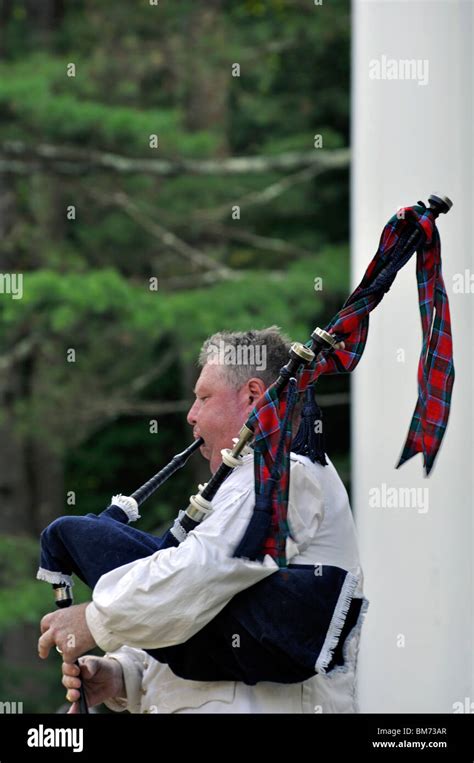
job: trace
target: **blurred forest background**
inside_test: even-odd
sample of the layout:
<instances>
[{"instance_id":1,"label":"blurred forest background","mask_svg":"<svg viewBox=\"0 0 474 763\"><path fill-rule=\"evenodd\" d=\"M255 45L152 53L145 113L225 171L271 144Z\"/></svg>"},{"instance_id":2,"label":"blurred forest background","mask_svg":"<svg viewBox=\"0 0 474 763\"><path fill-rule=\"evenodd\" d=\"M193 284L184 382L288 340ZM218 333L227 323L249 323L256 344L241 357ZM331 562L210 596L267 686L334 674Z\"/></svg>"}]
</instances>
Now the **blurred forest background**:
<instances>
[{"instance_id":1,"label":"blurred forest background","mask_svg":"<svg viewBox=\"0 0 474 763\"><path fill-rule=\"evenodd\" d=\"M24 712L54 712L63 701L58 654L40 662L36 649L40 617L54 608L50 585L36 581L40 531L59 514L101 512L114 492L130 493L192 441L185 418L197 374L196 357L202 341L216 329L246 330L276 323L294 339L306 341L315 325L326 325L348 295L350 46L350 2L341 0L316 5L310 0L171 2L100 0L0 0L0 273L23 273L23 299L0 295L0 701L22 701ZM349 379L337 376L322 379L318 386L326 423L327 450L349 488ZM146 505L138 527L154 531L170 521L209 471L199 454ZM84 586L75 586L76 602L91 598ZM314 290L315 278L322 278L323 289ZM240 220L231 213L239 205Z\"/></svg>"}]
</instances>

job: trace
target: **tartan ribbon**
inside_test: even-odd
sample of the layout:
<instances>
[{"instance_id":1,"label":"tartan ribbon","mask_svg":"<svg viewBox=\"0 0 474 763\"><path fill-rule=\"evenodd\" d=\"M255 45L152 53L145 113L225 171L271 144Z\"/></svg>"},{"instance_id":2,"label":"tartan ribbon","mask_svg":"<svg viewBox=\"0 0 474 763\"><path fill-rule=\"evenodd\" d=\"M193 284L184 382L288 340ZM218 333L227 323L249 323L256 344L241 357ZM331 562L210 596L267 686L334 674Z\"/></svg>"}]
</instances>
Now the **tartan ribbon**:
<instances>
[{"instance_id":1,"label":"tartan ribbon","mask_svg":"<svg viewBox=\"0 0 474 763\"><path fill-rule=\"evenodd\" d=\"M420 203L412 207L403 208L389 220L382 231L377 252L371 261L360 283L325 329L346 345L344 350L322 350L311 365L300 371L297 382L297 390L301 394L323 374L347 373L353 371L362 356L367 340L370 312L377 306L391 286L398 272L413 254L413 246L408 243L416 228L423 234L422 243L418 245L416 270L423 337L421 353L418 366L418 397L403 450L396 468L420 451L423 455L423 465L427 476L431 471L447 426L454 375L450 313L448 300L441 272L441 253L440 238L432 211ZM285 416L287 401L278 399L271 386L255 406L247 422L254 432L255 474L255 488L257 497L263 494L277 459L282 422ZM287 511L289 480L289 453L291 446L291 427L288 427L283 450L279 484L273 495L271 529L261 548L264 555L268 553L281 564L284 559L285 540L288 536Z\"/></svg>"},{"instance_id":2,"label":"tartan ribbon","mask_svg":"<svg viewBox=\"0 0 474 763\"><path fill-rule=\"evenodd\" d=\"M452 391L455 375L453 359L453 349L449 303L441 270L441 248L438 230L433 223L424 247L417 252L417 281L423 337L422 347L418 367L418 397L403 450L396 469L418 452L423 453L423 463L427 476L430 474L444 435L449 417Z\"/></svg>"},{"instance_id":3,"label":"tartan ribbon","mask_svg":"<svg viewBox=\"0 0 474 763\"><path fill-rule=\"evenodd\" d=\"M292 430L291 423L293 409L297 399L297 380L290 377L286 398L280 401L274 385L267 389L259 405L259 427L254 440L254 468L256 500L254 514L247 530L234 555L255 558L269 553L281 568L286 566L286 538L290 535L287 520L290 468L290 457Z\"/></svg>"}]
</instances>

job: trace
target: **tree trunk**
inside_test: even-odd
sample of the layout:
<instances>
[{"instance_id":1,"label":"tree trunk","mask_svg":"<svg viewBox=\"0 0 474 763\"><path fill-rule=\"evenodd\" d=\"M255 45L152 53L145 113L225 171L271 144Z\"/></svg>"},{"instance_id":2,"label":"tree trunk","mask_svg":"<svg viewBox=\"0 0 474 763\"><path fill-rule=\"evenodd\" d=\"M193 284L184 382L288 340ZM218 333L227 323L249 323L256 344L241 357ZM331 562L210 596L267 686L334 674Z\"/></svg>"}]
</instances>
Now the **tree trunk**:
<instances>
[{"instance_id":1,"label":"tree trunk","mask_svg":"<svg viewBox=\"0 0 474 763\"><path fill-rule=\"evenodd\" d=\"M34 365L28 359L19 366L12 368L0 376L0 409L2 413L0 420L0 498L2 502L2 510L0 514L0 533L15 534L28 534L38 537L42 529L63 511L64 501L64 487L62 457L48 447L47 431L38 432L29 431L24 422L18 427L15 409L19 400L27 399L30 393Z\"/></svg>"},{"instance_id":2,"label":"tree trunk","mask_svg":"<svg viewBox=\"0 0 474 763\"><path fill-rule=\"evenodd\" d=\"M18 373L9 372L0 377L0 409L2 413L0 420L0 497L2 509L0 513L0 533L13 534L33 533L33 521L30 502L29 465L28 451L25 435L15 431L12 407L15 400L15 391L18 381Z\"/></svg>"},{"instance_id":3,"label":"tree trunk","mask_svg":"<svg viewBox=\"0 0 474 763\"><path fill-rule=\"evenodd\" d=\"M185 39L188 55L186 59L187 96L185 123L189 130L217 130L220 134L220 142L216 155L221 156L228 155L227 131L228 109L228 93L231 76L230 63L227 59L225 47L226 31L220 0L215 0L201 4L196 4L196 9L190 16L187 35ZM216 67L216 59L221 63Z\"/></svg>"},{"instance_id":4,"label":"tree trunk","mask_svg":"<svg viewBox=\"0 0 474 763\"><path fill-rule=\"evenodd\" d=\"M34 29L45 42L49 39L50 34L56 27L62 18L64 11L64 0L25 0L25 6L29 22Z\"/></svg>"},{"instance_id":5,"label":"tree trunk","mask_svg":"<svg viewBox=\"0 0 474 763\"><path fill-rule=\"evenodd\" d=\"M0 29L5 29L10 20L12 14L13 6L13 0L0 0ZM5 43L4 41L5 35L0 35L0 58L3 58L5 55Z\"/></svg>"}]
</instances>

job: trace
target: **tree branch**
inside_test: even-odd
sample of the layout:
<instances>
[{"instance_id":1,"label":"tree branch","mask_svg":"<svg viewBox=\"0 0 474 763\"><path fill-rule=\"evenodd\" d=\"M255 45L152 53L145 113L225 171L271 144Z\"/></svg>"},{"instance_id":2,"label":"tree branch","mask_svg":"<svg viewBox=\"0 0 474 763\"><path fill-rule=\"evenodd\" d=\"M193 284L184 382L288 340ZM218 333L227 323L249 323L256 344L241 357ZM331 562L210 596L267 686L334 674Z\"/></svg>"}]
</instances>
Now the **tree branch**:
<instances>
[{"instance_id":1,"label":"tree branch","mask_svg":"<svg viewBox=\"0 0 474 763\"><path fill-rule=\"evenodd\" d=\"M305 182L320 174L328 169L346 166L341 160L332 164L322 165L318 163L314 164L271 184L262 190L253 191L235 200L229 201L213 209L196 209L189 214L192 219L207 220L216 220L229 215L229 210L230 206L238 206L242 209L252 205L267 204L296 184Z\"/></svg>"},{"instance_id":2,"label":"tree branch","mask_svg":"<svg viewBox=\"0 0 474 763\"><path fill-rule=\"evenodd\" d=\"M234 270L222 265L204 253L188 244L171 231L150 218L142 212L139 208L124 192L117 192L111 197L111 201L117 206L124 210L126 214L145 230L158 240L165 246L170 248L181 256L189 261L198 268L202 268L216 272L219 279L230 279L234 277ZM96 192L91 191L92 195L103 200Z\"/></svg>"},{"instance_id":3,"label":"tree branch","mask_svg":"<svg viewBox=\"0 0 474 763\"><path fill-rule=\"evenodd\" d=\"M32 351L37 345L38 341L38 337L27 336L16 343L15 345L9 353L3 353L0 359L0 371L4 372L8 370L12 367L19 361L23 360L30 355Z\"/></svg>"},{"instance_id":4,"label":"tree branch","mask_svg":"<svg viewBox=\"0 0 474 763\"><path fill-rule=\"evenodd\" d=\"M141 173L146 175L175 176L184 174L203 175L234 175L253 173L267 173L271 171L291 171L310 166L321 171L348 166L349 160L349 149L317 150L298 152L288 152L272 156L245 156L198 160L190 159L171 160L150 158L134 158L101 151L81 149L71 146L44 144L29 145L21 141L5 140L0 145L0 170L21 173L42 169L51 169L60 174L73 174L80 175L101 169L121 174Z\"/></svg>"},{"instance_id":5,"label":"tree branch","mask_svg":"<svg viewBox=\"0 0 474 763\"><path fill-rule=\"evenodd\" d=\"M131 402L124 400L115 402L113 408L109 412L108 418L116 418L120 416L126 416L147 415L155 417L159 415L164 415L184 412L189 410L193 401L187 400L162 402L144 401Z\"/></svg>"},{"instance_id":6,"label":"tree branch","mask_svg":"<svg viewBox=\"0 0 474 763\"><path fill-rule=\"evenodd\" d=\"M160 290L163 286L164 289L170 291L194 289L216 284L222 281L229 280L227 276L222 275L222 272L216 271L207 271L202 273L165 278L160 278L159 282ZM245 270L234 270L232 277L233 280L239 280L249 273Z\"/></svg>"},{"instance_id":7,"label":"tree branch","mask_svg":"<svg viewBox=\"0 0 474 763\"><path fill-rule=\"evenodd\" d=\"M216 223L210 226L205 232L215 234L228 239L242 241L250 244L255 248L270 251L289 256L306 257L314 257L314 252L288 243L284 240L258 235L246 230L241 230L239 226L224 225Z\"/></svg>"},{"instance_id":8,"label":"tree branch","mask_svg":"<svg viewBox=\"0 0 474 763\"><path fill-rule=\"evenodd\" d=\"M172 363L177 357L176 348L171 348L163 354L158 363L140 376L134 378L130 385L130 390L132 394L140 393L150 383L164 374L170 367Z\"/></svg>"}]
</instances>

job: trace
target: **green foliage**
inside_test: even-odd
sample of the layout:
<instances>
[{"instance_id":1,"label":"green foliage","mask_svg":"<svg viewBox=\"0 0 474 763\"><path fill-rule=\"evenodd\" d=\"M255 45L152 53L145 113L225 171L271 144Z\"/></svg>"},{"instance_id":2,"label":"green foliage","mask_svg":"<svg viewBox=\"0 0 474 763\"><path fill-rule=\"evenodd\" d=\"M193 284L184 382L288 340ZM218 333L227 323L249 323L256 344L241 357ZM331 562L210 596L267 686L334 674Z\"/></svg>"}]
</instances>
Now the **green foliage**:
<instances>
[{"instance_id":1,"label":"green foliage","mask_svg":"<svg viewBox=\"0 0 474 763\"><path fill-rule=\"evenodd\" d=\"M178 346L184 362L192 363L205 337L220 328L235 329L259 328L277 321L289 334L308 336L308 325L323 311L324 301L317 298L313 288L314 276L323 277L325 293L343 293L347 261L347 248L333 246L328 253L311 260L297 262L285 273L269 274L263 271L239 275L236 280L193 291L164 294L150 291L147 281L138 286L111 270L65 275L43 270L26 275L23 300L4 300L0 303L1 329L0 337L5 344L14 344L27 324L37 360L38 392L18 401L17 420L19 429L26 434L32 429L43 437L46 421L49 445L61 449L74 446L80 442L101 415L107 420L106 412L116 398L117 404L134 375L140 375L159 361L161 348L172 340ZM86 395L90 408L89 413L81 403Z\"/></svg>"},{"instance_id":2,"label":"green foliage","mask_svg":"<svg viewBox=\"0 0 474 763\"><path fill-rule=\"evenodd\" d=\"M65 490L74 490L78 501L66 510L78 514L101 511L113 492L135 489L189 440L184 411L159 416L159 435L149 434L154 402L188 400L196 355L205 337L220 329L250 329L276 323L295 339L305 341L315 324L328 322L348 292L348 171L332 171L302 182L295 178L282 194L262 199L260 194L283 179L281 172L160 176L106 172L93 164L96 151L149 160L203 159L239 155L275 156L288 151L313 152L314 135L322 133L324 149L345 147L349 141L350 3L346 0L333 0L320 8L309 3L278 0L201 4L186 0L152 9L148 4L88 0L44 4L57 12L41 22L35 4L12 0L5 15L0 62L0 142L19 141L32 151L39 143L92 156L87 172L59 174L46 162L24 173L2 175L2 232L0 269L24 274L23 299L0 298L0 361L21 380L1 414L0 426L14 416L14 435L27 451L44 443L65 470ZM43 614L53 608L50 587L35 580L39 544L30 527L20 527L16 536L0 535L0 635L35 626ZM151 531L170 521L195 487L182 471L156 494L139 525ZM233 279L202 287L202 269L162 236L168 230L196 252L234 270ZM54 711L62 697L57 668L48 664L40 666L44 693L32 698L29 709ZM26 666L0 663L2 695L22 699L31 679ZM334 411L334 461L348 479L348 444L340 436L347 428L347 409ZM307 251L297 256L264 244L267 237ZM347 390L347 379L322 379L321 391ZM75 587L75 601L88 600L90 592L81 583ZM157 373L163 357L173 348L175 353L164 373ZM231 220L230 208L242 204L241 221ZM159 134L159 150L149 148L149 135ZM159 292L150 291L149 278L159 277ZM323 278L323 291L313 291L314 277ZM184 280L183 288L167 287L175 277ZM76 208L76 220L66 219L66 207ZM240 63L240 77L231 77L232 64ZM75 63L76 77L67 77L68 63ZM57 514L65 512L63 504L49 508Z\"/></svg>"},{"instance_id":3,"label":"green foliage","mask_svg":"<svg viewBox=\"0 0 474 763\"><path fill-rule=\"evenodd\" d=\"M101 148L129 155L149 156L152 160L157 158L155 150L149 147L149 134L157 134L165 155L196 156L211 154L215 144L210 133L186 134L181 128L179 111L175 109L145 110L125 106L105 104L82 97L80 86L75 88L76 77L67 77L67 59L58 60L39 54L20 62L0 65L0 108L4 115L2 133L5 138L31 140L47 133L49 140L76 143L81 147ZM89 74L87 61L76 61L77 79L87 79Z\"/></svg>"},{"instance_id":4,"label":"green foliage","mask_svg":"<svg viewBox=\"0 0 474 763\"><path fill-rule=\"evenodd\" d=\"M29 624L36 625L44 614L54 609L54 601L50 584L35 580L39 559L39 549L38 542L29 537L0 535L0 635L7 629L20 624ZM90 600L90 591L79 579L74 587L75 603Z\"/></svg>"}]
</instances>

